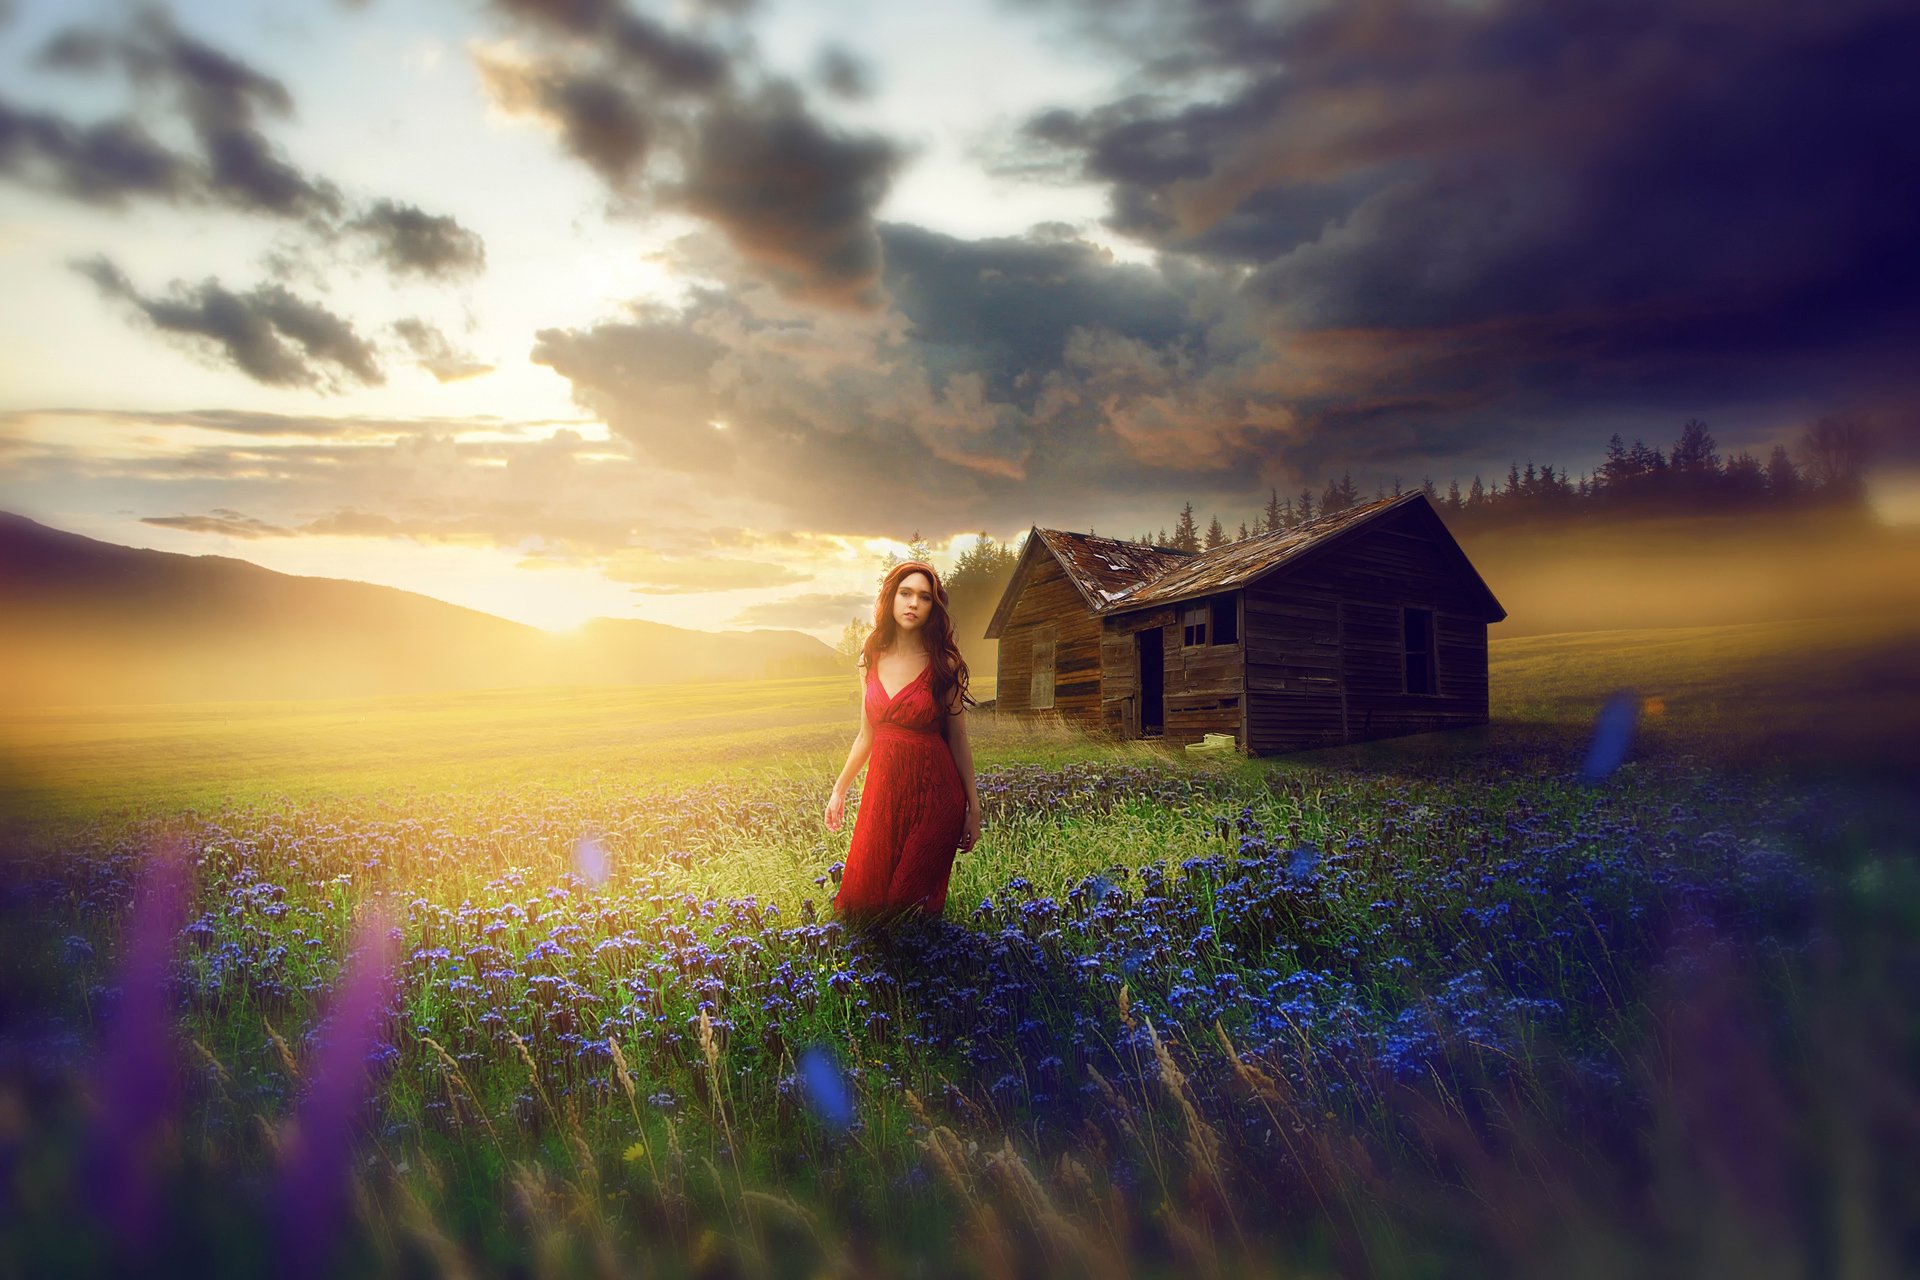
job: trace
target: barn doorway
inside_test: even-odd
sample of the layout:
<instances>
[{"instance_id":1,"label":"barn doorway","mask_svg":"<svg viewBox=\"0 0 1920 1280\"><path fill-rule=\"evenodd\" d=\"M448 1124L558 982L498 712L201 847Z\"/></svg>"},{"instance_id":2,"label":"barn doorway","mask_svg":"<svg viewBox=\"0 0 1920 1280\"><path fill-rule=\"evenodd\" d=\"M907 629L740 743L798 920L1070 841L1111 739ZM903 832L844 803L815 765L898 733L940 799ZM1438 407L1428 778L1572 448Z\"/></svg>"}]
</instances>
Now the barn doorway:
<instances>
[{"instance_id":1,"label":"barn doorway","mask_svg":"<svg viewBox=\"0 0 1920 1280\"><path fill-rule=\"evenodd\" d=\"M1163 628L1152 628L1135 633L1139 682L1140 732L1142 736L1161 736L1164 731L1164 686L1163 673L1164 651Z\"/></svg>"}]
</instances>

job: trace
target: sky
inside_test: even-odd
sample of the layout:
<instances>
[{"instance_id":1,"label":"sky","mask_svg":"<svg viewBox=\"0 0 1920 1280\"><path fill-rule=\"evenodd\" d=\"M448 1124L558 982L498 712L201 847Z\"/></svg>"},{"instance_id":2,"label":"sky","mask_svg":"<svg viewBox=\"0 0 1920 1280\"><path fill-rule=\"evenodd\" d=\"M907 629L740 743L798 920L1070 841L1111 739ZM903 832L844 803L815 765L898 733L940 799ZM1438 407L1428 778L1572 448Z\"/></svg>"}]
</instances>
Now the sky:
<instances>
[{"instance_id":1,"label":"sky","mask_svg":"<svg viewBox=\"0 0 1920 1280\"><path fill-rule=\"evenodd\" d=\"M1876 430L1875 503L1892 519L1920 519L1919 373L1920 82L1906 71L1920 12L1876 0L1779 7L1736 0L1209 0L973 0L905 5L854 0L206 0L168 5L0 0L0 507L98 539L393 585L555 630L607 615L711 629L792 627L829 639L870 608L880 561L919 533L947 563L981 531L1009 541L1034 524L1128 536L1170 527L1184 502L1234 528L1267 502L1351 471L1362 490L1503 475L1513 460L1591 469L1613 432L1665 446L1689 417L1707 420L1722 451L1765 453L1826 412L1860 413Z\"/></svg>"}]
</instances>

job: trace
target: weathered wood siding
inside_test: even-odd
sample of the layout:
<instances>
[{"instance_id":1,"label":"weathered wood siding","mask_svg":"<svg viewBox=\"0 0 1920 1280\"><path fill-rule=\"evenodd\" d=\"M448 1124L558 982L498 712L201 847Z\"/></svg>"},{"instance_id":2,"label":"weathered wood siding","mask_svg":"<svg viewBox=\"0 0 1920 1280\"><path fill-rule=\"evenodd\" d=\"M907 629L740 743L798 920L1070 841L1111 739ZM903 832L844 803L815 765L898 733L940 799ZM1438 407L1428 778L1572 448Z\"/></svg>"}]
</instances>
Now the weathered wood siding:
<instances>
[{"instance_id":1,"label":"weathered wood siding","mask_svg":"<svg viewBox=\"0 0 1920 1280\"><path fill-rule=\"evenodd\" d=\"M1248 747L1255 754L1294 750L1346 741L1340 646L1340 610L1337 598L1300 593L1287 584L1256 582L1245 591L1245 637L1249 707Z\"/></svg>"},{"instance_id":2,"label":"weathered wood siding","mask_svg":"<svg viewBox=\"0 0 1920 1280\"><path fill-rule=\"evenodd\" d=\"M1084 601L1050 553L1037 558L1002 630L997 656L996 707L1001 713L1036 714L1031 698L1035 630L1046 627L1055 628L1054 698L1051 713L1092 730L1101 727L1101 630Z\"/></svg>"},{"instance_id":3,"label":"weathered wood siding","mask_svg":"<svg viewBox=\"0 0 1920 1280\"><path fill-rule=\"evenodd\" d=\"M1184 646L1181 604L1105 619L1102 648L1106 676L1101 723L1114 735L1133 739L1141 736L1136 633L1155 627L1160 631L1163 658L1164 742L1178 746L1201 741L1206 733L1232 733L1239 745L1246 745L1246 695L1244 679L1244 642ZM1237 632L1244 637L1244 618Z\"/></svg>"},{"instance_id":4,"label":"weathered wood siding","mask_svg":"<svg viewBox=\"0 0 1920 1280\"><path fill-rule=\"evenodd\" d=\"M1293 569L1252 585L1246 593L1251 750L1266 753L1487 723L1487 624L1469 613L1474 602L1453 561L1443 553L1417 512L1399 512ZM1437 661L1435 693L1405 692L1403 608L1433 610Z\"/></svg>"}]
</instances>

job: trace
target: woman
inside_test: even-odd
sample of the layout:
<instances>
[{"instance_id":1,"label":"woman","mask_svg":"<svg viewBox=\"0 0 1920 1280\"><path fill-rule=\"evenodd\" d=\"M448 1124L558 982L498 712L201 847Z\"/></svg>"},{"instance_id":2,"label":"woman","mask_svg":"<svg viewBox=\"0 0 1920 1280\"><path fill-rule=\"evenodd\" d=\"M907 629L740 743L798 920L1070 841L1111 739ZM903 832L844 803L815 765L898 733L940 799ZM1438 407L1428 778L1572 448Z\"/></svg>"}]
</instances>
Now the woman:
<instances>
[{"instance_id":1,"label":"woman","mask_svg":"<svg viewBox=\"0 0 1920 1280\"><path fill-rule=\"evenodd\" d=\"M860 657L864 712L861 726L825 809L828 830L840 830L848 786L872 756L834 910L844 918L862 920L919 912L937 918L943 911L953 858L978 843L981 812L967 731L968 669L953 639L946 594L932 566L910 560L891 569L875 602L874 623Z\"/></svg>"}]
</instances>

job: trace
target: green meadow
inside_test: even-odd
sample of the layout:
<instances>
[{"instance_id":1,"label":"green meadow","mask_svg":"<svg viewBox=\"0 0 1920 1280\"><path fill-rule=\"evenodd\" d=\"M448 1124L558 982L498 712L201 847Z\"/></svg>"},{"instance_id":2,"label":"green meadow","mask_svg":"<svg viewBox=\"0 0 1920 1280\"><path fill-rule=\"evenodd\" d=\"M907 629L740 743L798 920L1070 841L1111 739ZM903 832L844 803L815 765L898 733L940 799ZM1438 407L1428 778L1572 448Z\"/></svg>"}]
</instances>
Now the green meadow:
<instances>
[{"instance_id":1,"label":"green meadow","mask_svg":"<svg viewBox=\"0 0 1920 1280\"><path fill-rule=\"evenodd\" d=\"M512 690L425 697L0 711L0 805L20 818L205 806L272 796L312 799L411 790L443 792L682 784L745 770L819 778L823 793L843 759L860 715L855 681L814 678L750 683ZM1658 740L1697 740L1722 756L1752 763L1812 750L1842 764L1873 764L1909 736L1920 697L1920 618L1868 616L1712 626L1643 628L1493 639L1490 658L1493 722L1511 728L1584 725L1612 691L1626 686L1655 701L1640 730ZM978 760L1051 760L1156 750L1147 744L1091 744L1070 733L999 723L990 712L973 717ZM993 698L990 674L973 682L976 699Z\"/></svg>"},{"instance_id":2,"label":"green meadow","mask_svg":"<svg viewBox=\"0 0 1920 1280\"><path fill-rule=\"evenodd\" d=\"M987 820L979 851L958 861L944 923L888 938L849 934L824 916L853 822L828 834L820 812L860 714L854 680L506 692L431 698L6 712L9 992L29 1031L0 1078L0 1139L15 1219L0 1235L0 1274L113 1274L130 1264L267 1275L303 1230L330 1241L316 1269L339 1275L1518 1275L1893 1275L1913 1261L1911 1165L1920 892L1910 791L1920 707L1913 619L1858 617L1494 639L1490 726L1269 759L1206 758L977 714L971 722ZM136 1144L166 1226L128 1236L89 1191L103 1118L114 1116L114 1006L137 991L146 850L180 838L193 874L170 969L177 1057L143 1058L130 1079L177 1078L174 1109ZM1624 688L1638 711L1625 763L1601 778L1581 777L1599 708ZM333 1211L286 1208L322 1130L358 1135L325 1172L347 1189ZM393 1003L357 1042L341 1019L390 929ZM329 1048L344 1041L374 1082L364 1107L342 1092Z\"/></svg>"}]
</instances>

